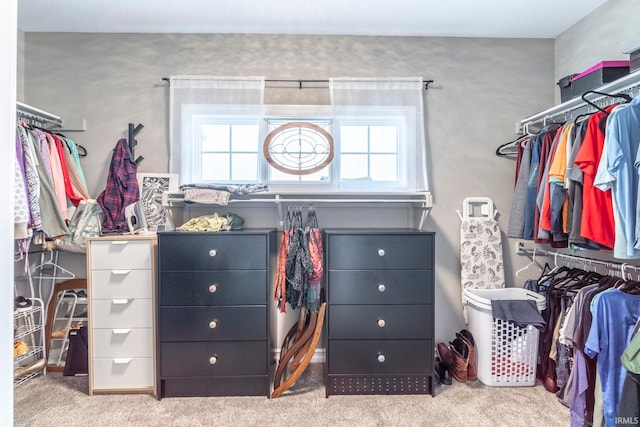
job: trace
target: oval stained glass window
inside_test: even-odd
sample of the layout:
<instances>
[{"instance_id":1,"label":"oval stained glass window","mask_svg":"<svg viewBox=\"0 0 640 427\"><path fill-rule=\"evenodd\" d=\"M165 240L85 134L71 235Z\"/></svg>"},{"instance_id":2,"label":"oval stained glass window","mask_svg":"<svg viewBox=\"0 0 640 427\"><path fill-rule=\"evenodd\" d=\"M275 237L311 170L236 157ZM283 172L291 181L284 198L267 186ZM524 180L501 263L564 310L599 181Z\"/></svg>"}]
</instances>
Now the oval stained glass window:
<instances>
[{"instance_id":1,"label":"oval stained glass window","mask_svg":"<svg viewBox=\"0 0 640 427\"><path fill-rule=\"evenodd\" d=\"M270 165L283 172L295 175L306 175L319 171L330 163L334 157L333 138L326 130L315 124L306 122L290 122L273 130L266 136L263 147L263 151L265 158Z\"/></svg>"}]
</instances>

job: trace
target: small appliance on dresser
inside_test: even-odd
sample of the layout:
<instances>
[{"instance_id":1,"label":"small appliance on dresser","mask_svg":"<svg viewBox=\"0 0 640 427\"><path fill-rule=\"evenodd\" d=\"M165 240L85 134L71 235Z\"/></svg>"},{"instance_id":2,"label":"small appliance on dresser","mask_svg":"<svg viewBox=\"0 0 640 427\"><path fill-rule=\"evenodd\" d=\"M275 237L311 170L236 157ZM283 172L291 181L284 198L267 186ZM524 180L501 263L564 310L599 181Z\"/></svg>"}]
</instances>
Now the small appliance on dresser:
<instances>
[{"instance_id":1,"label":"small appliance on dresser","mask_svg":"<svg viewBox=\"0 0 640 427\"><path fill-rule=\"evenodd\" d=\"M156 253L156 235L116 235L89 239L87 253L89 313L89 395L100 393L156 393L155 374L154 288Z\"/></svg>"},{"instance_id":2,"label":"small appliance on dresser","mask_svg":"<svg viewBox=\"0 0 640 427\"><path fill-rule=\"evenodd\" d=\"M434 278L434 252L435 234L411 229L326 229L325 234L326 264L327 278L326 287L328 306L327 317L325 383L326 395L379 394L433 394Z\"/></svg>"},{"instance_id":3,"label":"small appliance on dresser","mask_svg":"<svg viewBox=\"0 0 640 427\"><path fill-rule=\"evenodd\" d=\"M184 396L211 396L270 395L269 359L270 347L269 336L269 294L272 273L274 269L277 239L275 229L246 229L241 231L227 231L214 233L196 232L162 232L158 234L159 279L158 284L158 356L157 379L159 386L158 398Z\"/></svg>"}]
</instances>

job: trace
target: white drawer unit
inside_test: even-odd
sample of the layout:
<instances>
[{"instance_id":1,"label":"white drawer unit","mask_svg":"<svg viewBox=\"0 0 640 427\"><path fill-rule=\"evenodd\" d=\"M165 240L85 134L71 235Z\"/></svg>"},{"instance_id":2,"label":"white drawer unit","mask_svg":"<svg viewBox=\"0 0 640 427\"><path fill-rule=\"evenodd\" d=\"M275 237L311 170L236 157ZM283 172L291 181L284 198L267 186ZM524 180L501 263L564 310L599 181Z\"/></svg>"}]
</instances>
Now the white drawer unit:
<instances>
[{"instance_id":1,"label":"white drawer unit","mask_svg":"<svg viewBox=\"0 0 640 427\"><path fill-rule=\"evenodd\" d=\"M156 235L134 236L119 235L89 239L87 256L89 315L89 394L110 393L150 393L156 395L155 366L155 285Z\"/></svg>"}]
</instances>

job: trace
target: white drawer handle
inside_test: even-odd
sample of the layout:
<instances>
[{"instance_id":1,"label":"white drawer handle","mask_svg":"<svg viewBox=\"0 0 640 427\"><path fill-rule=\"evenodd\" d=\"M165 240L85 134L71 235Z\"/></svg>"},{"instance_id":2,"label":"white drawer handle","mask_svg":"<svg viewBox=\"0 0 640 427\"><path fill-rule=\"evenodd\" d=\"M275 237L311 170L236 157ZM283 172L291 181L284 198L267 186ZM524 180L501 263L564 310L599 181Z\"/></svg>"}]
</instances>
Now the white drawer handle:
<instances>
[{"instance_id":1,"label":"white drawer handle","mask_svg":"<svg viewBox=\"0 0 640 427\"><path fill-rule=\"evenodd\" d=\"M118 305L125 305L130 303L131 301L131 299L113 299L112 302L113 304Z\"/></svg>"},{"instance_id":2,"label":"white drawer handle","mask_svg":"<svg viewBox=\"0 0 640 427\"><path fill-rule=\"evenodd\" d=\"M380 353L377 357L378 362L383 363L384 363L386 359L385 355L381 354Z\"/></svg>"},{"instance_id":3,"label":"white drawer handle","mask_svg":"<svg viewBox=\"0 0 640 427\"><path fill-rule=\"evenodd\" d=\"M215 249L211 249L209 252L209 256L211 257L215 257L217 254L217 250Z\"/></svg>"},{"instance_id":4,"label":"white drawer handle","mask_svg":"<svg viewBox=\"0 0 640 427\"><path fill-rule=\"evenodd\" d=\"M125 245L129 242L125 240L121 240L123 241L112 241L111 244L114 245Z\"/></svg>"},{"instance_id":5,"label":"white drawer handle","mask_svg":"<svg viewBox=\"0 0 640 427\"><path fill-rule=\"evenodd\" d=\"M112 274L117 275L126 275L126 274L130 273L131 270L112 270Z\"/></svg>"},{"instance_id":6,"label":"white drawer handle","mask_svg":"<svg viewBox=\"0 0 640 427\"><path fill-rule=\"evenodd\" d=\"M380 283L379 285L378 283L377 290L382 293L383 292L385 292L386 288L386 286L384 284Z\"/></svg>"},{"instance_id":7,"label":"white drawer handle","mask_svg":"<svg viewBox=\"0 0 640 427\"><path fill-rule=\"evenodd\" d=\"M215 356L211 356L209 360L209 362L211 365L215 365L217 362L217 357Z\"/></svg>"},{"instance_id":8,"label":"white drawer handle","mask_svg":"<svg viewBox=\"0 0 640 427\"><path fill-rule=\"evenodd\" d=\"M215 329L217 326L217 322L216 320L212 320L209 324L209 326L211 329Z\"/></svg>"},{"instance_id":9,"label":"white drawer handle","mask_svg":"<svg viewBox=\"0 0 640 427\"><path fill-rule=\"evenodd\" d=\"M214 283L209 286L209 292L211 293L215 293L218 289L218 285L215 283Z\"/></svg>"},{"instance_id":10,"label":"white drawer handle","mask_svg":"<svg viewBox=\"0 0 640 427\"><path fill-rule=\"evenodd\" d=\"M120 335L129 334L127 333L131 332L131 329L114 329L112 330L113 334Z\"/></svg>"},{"instance_id":11,"label":"white drawer handle","mask_svg":"<svg viewBox=\"0 0 640 427\"><path fill-rule=\"evenodd\" d=\"M114 358L113 361L116 364L127 364L131 362L132 358Z\"/></svg>"},{"instance_id":12,"label":"white drawer handle","mask_svg":"<svg viewBox=\"0 0 640 427\"><path fill-rule=\"evenodd\" d=\"M380 257L385 256L385 250L383 249L378 249L377 253Z\"/></svg>"},{"instance_id":13,"label":"white drawer handle","mask_svg":"<svg viewBox=\"0 0 640 427\"><path fill-rule=\"evenodd\" d=\"M383 328L386 324L385 320L384 319L380 319L377 321L377 325L381 328Z\"/></svg>"}]
</instances>

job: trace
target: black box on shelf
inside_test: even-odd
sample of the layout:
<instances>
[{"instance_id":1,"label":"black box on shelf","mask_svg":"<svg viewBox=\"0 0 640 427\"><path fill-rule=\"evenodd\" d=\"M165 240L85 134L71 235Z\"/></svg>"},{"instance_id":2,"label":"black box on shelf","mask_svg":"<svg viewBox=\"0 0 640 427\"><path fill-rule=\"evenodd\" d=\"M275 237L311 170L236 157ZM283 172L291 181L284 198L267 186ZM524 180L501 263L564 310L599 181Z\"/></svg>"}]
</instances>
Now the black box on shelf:
<instances>
[{"instance_id":1,"label":"black box on shelf","mask_svg":"<svg viewBox=\"0 0 640 427\"><path fill-rule=\"evenodd\" d=\"M630 67L628 61L623 60L621 61L602 61L589 68L583 72L575 76L571 80L571 88L574 96L580 96L587 91L596 89L604 84L612 82L629 74Z\"/></svg>"},{"instance_id":2,"label":"black box on shelf","mask_svg":"<svg viewBox=\"0 0 640 427\"><path fill-rule=\"evenodd\" d=\"M571 74L560 79L557 83L560 89L561 102L565 102L571 99L575 96L573 93L572 88L571 79L578 74Z\"/></svg>"},{"instance_id":3,"label":"black box on shelf","mask_svg":"<svg viewBox=\"0 0 640 427\"><path fill-rule=\"evenodd\" d=\"M630 53L630 72L634 72L640 69L640 49L638 50Z\"/></svg>"}]
</instances>

